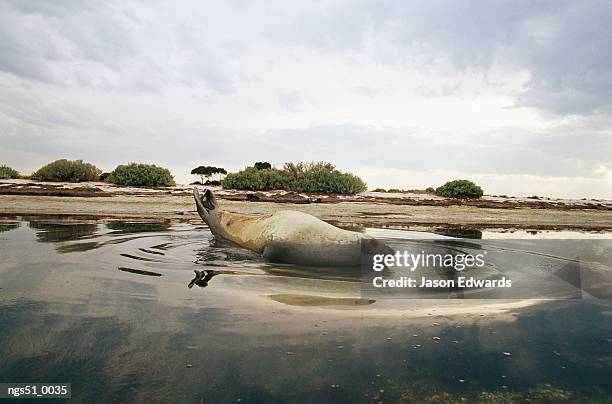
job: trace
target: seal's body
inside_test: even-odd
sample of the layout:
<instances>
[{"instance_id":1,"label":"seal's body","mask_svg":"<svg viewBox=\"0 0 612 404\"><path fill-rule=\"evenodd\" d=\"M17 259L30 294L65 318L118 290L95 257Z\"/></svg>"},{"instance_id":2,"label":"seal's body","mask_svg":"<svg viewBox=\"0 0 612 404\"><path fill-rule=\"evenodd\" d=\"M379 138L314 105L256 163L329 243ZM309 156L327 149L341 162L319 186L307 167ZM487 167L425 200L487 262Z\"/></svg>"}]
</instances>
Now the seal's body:
<instances>
[{"instance_id":1,"label":"seal's body","mask_svg":"<svg viewBox=\"0 0 612 404\"><path fill-rule=\"evenodd\" d=\"M230 241L261 254L270 260L316 266L333 265L354 266L360 264L361 242L363 238L371 238L362 234L341 229L303 212L286 210L264 215L245 215L220 210L213 194L210 190L205 190L202 197L194 187L194 195L198 212L201 217L208 225L214 235Z\"/></svg>"}]
</instances>

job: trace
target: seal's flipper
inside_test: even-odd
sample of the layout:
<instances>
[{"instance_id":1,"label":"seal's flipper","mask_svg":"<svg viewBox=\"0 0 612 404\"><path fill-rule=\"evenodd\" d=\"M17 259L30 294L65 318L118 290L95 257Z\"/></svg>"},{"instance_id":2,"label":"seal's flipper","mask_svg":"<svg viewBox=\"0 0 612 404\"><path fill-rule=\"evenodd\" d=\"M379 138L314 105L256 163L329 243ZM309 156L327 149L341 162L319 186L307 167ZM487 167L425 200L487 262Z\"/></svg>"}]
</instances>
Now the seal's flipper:
<instances>
[{"instance_id":1,"label":"seal's flipper","mask_svg":"<svg viewBox=\"0 0 612 404\"><path fill-rule=\"evenodd\" d=\"M204 222L208 222L208 212L204 204L203 203L203 199L198 190L197 187L194 187L193 192L197 210L198 213Z\"/></svg>"},{"instance_id":2,"label":"seal's flipper","mask_svg":"<svg viewBox=\"0 0 612 404\"><path fill-rule=\"evenodd\" d=\"M199 192L196 186L193 190L195 200L197 205L200 206L208 211L211 211L218 208L218 204L216 198L211 190L207 189L203 190L203 196Z\"/></svg>"}]
</instances>

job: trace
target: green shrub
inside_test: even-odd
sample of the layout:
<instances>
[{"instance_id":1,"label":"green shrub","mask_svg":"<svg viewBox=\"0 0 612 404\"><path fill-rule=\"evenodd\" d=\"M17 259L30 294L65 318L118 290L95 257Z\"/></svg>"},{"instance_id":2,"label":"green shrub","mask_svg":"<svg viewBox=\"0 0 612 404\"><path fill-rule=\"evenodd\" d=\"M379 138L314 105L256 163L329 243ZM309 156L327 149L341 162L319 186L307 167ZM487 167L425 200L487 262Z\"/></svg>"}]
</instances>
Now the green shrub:
<instances>
[{"instance_id":1,"label":"green shrub","mask_svg":"<svg viewBox=\"0 0 612 404\"><path fill-rule=\"evenodd\" d=\"M237 173L229 173L222 182L222 186L227 189L269 190L280 189L298 192L313 192L347 194L352 194L365 191L367 188L365 183L358 177L349 173L342 173L329 163L321 162L317 163L286 163L282 170L273 168L259 170L254 167L248 167Z\"/></svg>"},{"instance_id":2,"label":"green shrub","mask_svg":"<svg viewBox=\"0 0 612 404\"><path fill-rule=\"evenodd\" d=\"M104 181L106 181L108 177L111 174L107 172L103 172L101 175L100 173L99 180Z\"/></svg>"},{"instance_id":3,"label":"green shrub","mask_svg":"<svg viewBox=\"0 0 612 404\"><path fill-rule=\"evenodd\" d=\"M97 179L101 172L96 166L82 161L83 160L73 160L60 159L46 165L37 170L31 177L33 179L39 181L70 182L95 181Z\"/></svg>"},{"instance_id":4,"label":"green shrub","mask_svg":"<svg viewBox=\"0 0 612 404\"><path fill-rule=\"evenodd\" d=\"M10 167L6 165L0 165L0 179L12 179L17 178L19 177L19 173L17 171Z\"/></svg>"},{"instance_id":5,"label":"green shrub","mask_svg":"<svg viewBox=\"0 0 612 404\"><path fill-rule=\"evenodd\" d=\"M223 179L221 183L224 188L229 189L263 190L282 189L287 190L291 179L288 174L282 170L275 169L259 170L254 167L248 167L237 173L230 173Z\"/></svg>"},{"instance_id":6,"label":"green shrub","mask_svg":"<svg viewBox=\"0 0 612 404\"><path fill-rule=\"evenodd\" d=\"M157 166L153 164L148 164L130 163L126 165L120 165L115 168L106 179L107 182L121 185L132 186L174 186L175 182L173 177L168 169Z\"/></svg>"},{"instance_id":7,"label":"green shrub","mask_svg":"<svg viewBox=\"0 0 612 404\"><path fill-rule=\"evenodd\" d=\"M467 180L453 180L455 181L450 181L439 187L435 191L436 195L444 197L455 198L478 198L482 196L483 192L482 188L471 181Z\"/></svg>"},{"instance_id":8,"label":"green shrub","mask_svg":"<svg viewBox=\"0 0 612 404\"><path fill-rule=\"evenodd\" d=\"M353 194L367 190L366 184L358 177L349 173L343 173L336 169L334 165L324 162L316 163L286 163L282 170L289 173L291 177L291 181L289 184L289 190L297 192L316 192L346 194Z\"/></svg>"}]
</instances>

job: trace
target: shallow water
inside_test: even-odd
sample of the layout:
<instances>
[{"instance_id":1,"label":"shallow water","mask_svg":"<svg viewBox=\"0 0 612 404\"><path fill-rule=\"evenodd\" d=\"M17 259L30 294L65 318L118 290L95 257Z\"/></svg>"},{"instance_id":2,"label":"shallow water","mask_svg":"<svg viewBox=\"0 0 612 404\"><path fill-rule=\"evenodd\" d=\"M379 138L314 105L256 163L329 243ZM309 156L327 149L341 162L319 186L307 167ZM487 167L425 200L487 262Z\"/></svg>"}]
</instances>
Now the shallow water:
<instances>
[{"instance_id":1,"label":"shallow water","mask_svg":"<svg viewBox=\"0 0 612 404\"><path fill-rule=\"evenodd\" d=\"M523 400L529 396L537 402L557 402L561 399L608 402L612 391L612 305L610 299L584 299L533 301L390 299L366 299L360 294L359 272L338 268L317 269L268 263L249 251L215 241L205 225L182 223L74 222L64 218L5 218L0 227L0 382L71 382L73 398L86 402L133 400L161 402L324 402L337 401L366 402L465 398L472 401L486 393L497 400ZM375 236L398 240L415 238L417 234L398 231L366 230ZM208 271L208 277L189 287L195 269Z\"/></svg>"}]
</instances>

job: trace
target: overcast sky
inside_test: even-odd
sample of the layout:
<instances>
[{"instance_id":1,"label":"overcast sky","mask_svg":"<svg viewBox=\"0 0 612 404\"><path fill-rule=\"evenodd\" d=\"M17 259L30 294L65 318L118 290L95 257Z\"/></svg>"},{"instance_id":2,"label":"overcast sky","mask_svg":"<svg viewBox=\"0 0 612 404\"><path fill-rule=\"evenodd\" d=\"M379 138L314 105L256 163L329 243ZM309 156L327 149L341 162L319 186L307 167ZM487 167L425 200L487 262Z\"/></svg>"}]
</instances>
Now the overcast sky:
<instances>
[{"instance_id":1,"label":"overcast sky","mask_svg":"<svg viewBox=\"0 0 612 404\"><path fill-rule=\"evenodd\" d=\"M468 178L482 184L488 194L541 195L568 197L612 197L612 1L291 1L145 2L0 0L0 160L26 174L57 158L86 159L105 171L130 161L158 163L171 169L179 183L194 181L187 173L197 165L217 165L233 171L259 160L280 166L287 161L329 161L364 178L370 187L410 188L436 186L452 178Z\"/></svg>"}]
</instances>

